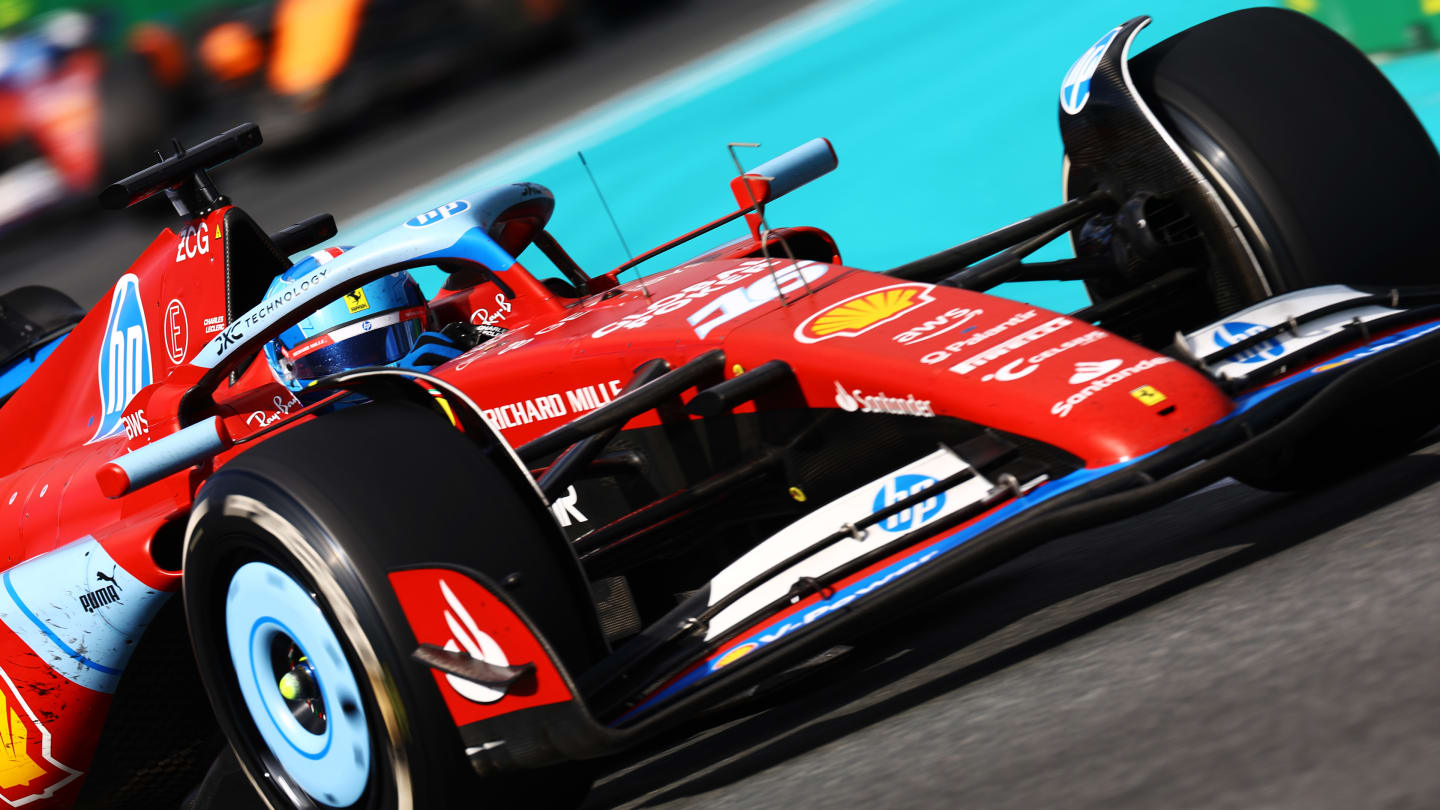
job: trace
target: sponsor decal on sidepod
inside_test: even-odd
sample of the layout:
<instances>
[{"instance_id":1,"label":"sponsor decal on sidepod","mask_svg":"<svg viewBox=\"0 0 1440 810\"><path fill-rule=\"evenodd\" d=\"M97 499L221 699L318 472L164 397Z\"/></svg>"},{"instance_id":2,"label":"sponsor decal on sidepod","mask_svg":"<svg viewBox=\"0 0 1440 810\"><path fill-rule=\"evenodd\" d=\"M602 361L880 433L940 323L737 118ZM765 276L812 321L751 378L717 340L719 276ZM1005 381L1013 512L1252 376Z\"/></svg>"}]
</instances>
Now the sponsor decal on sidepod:
<instances>
[{"instance_id":1,"label":"sponsor decal on sidepod","mask_svg":"<svg viewBox=\"0 0 1440 810\"><path fill-rule=\"evenodd\" d=\"M1173 362L1171 357L1155 357L1142 360L1135 364L1096 379L1088 377L1088 372L1081 372L1082 363L1077 363L1077 377L1083 376L1095 380L1064 400L1056 402L1051 409L1051 413L1061 418L1068 416L1074 408L1084 403L1095 394L1134 375L1158 366Z\"/></svg>"},{"instance_id":2,"label":"sponsor decal on sidepod","mask_svg":"<svg viewBox=\"0 0 1440 810\"><path fill-rule=\"evenodd\" d=\"M835 381L836 393L835 399L837 407L848 412L877 413L923 417L931 417L935 416L930 400L919 400L912 394L904 398L887 396L883 391L874 395L866 395L859 389L846 390L839 381Z\"/></svg>"},{"instance_id":3,"label":"sponsor decal on sidepod","mask_svg":"<svg viewBox=\"0 0 1440 810\"><path fill-rule=\"evenodd\" d=\"M133 274L124 274L115 285L104 339L97 362L97 370L101 407L101 420L90 442L116 436L123 427L122 412L138 392L152 382L152 363L148 332L141 300L138 277Z\"/></svg>"}]
</instances>

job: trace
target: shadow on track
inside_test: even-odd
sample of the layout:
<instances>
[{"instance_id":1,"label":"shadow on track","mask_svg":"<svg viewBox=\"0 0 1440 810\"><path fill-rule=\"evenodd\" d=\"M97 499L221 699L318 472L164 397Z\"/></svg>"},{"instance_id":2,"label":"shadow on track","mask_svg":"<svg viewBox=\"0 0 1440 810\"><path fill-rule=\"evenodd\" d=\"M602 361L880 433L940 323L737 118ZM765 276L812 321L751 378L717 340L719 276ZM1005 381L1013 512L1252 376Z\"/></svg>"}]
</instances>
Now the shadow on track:
<instances>
[{"instance_id":1,"label":"shadow on track","mask_svg":"<svg viewBox=\"0 0 1440 810\"><path fill-rule=\"evenodd\" d=\"M1354 521L1440 481L1440 446L1384 464L1340 485L1312 493L1288 495L1262 492L1231 482L1201 492L1135 519L1058 540L916 607L909 619L854 640L854 650L829 665L830 673L793 682L750 703L721 710L636 751L598 763L607 776L595 788L586 807L651 806L695 796L742 781L769 768L954 691Z\"/></svg>"}]
</instances>

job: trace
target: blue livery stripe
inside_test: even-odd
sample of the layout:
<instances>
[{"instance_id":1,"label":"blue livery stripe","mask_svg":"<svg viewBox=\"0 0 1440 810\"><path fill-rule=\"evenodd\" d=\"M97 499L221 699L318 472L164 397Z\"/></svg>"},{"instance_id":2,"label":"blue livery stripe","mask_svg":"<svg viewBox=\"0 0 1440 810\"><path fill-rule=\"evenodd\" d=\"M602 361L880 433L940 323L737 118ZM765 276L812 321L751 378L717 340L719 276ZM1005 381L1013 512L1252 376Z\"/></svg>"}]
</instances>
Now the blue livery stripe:
<instances>
[{"instance_id":1,"label":"blue livery stripe","mask_svg":"<svg viewBox=\"0 0 1440 810\"><path fill-rule=\"evenodd\" d=\"M6 571L3 576L4 585L8 594L24 615L64 653L91 668L103 673L113 675L119 675L122 670L107 667L82 655L67 645L44 623L37 617L21 599L11 583L10 572Z\"/></svg>"}]
</instances>

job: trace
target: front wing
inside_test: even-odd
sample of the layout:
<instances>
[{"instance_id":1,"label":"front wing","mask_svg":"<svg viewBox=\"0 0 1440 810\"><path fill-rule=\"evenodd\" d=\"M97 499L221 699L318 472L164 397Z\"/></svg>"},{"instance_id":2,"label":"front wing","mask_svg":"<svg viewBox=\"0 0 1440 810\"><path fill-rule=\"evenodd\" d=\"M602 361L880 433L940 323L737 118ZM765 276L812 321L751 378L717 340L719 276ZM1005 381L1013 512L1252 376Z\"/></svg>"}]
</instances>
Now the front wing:
<instances>
[{"instance_id":1,"label":"front wing","mask_svg":"<svg viewBox=\"0 0 1440 810\"><path fill-rule=\"evenodd\" d=\"M934 451L807 515L757 546L666 617L641 632L587 673L562 673L569 699L497 714L460 728L472 762L481 773L539 766L558 760L601 756L671 725L821 652L841 637L894 616L927 595L944 590L1050 540L1145 511L1244 470L1298 441L1324 441L1314 432L1346 409L1369 408L1384 419L1391 391L1440 386L1440 288L1380 292L1330 286L1283 295L1186 336L1178 336L1174 354L1209 372L1230 389L1237 405L1231 414L1184 440L1123 463L1077 470L1054 480L1013 445L988 437ZM932 482L907 490L906 481Z\"/></svg>"}]
</instances>

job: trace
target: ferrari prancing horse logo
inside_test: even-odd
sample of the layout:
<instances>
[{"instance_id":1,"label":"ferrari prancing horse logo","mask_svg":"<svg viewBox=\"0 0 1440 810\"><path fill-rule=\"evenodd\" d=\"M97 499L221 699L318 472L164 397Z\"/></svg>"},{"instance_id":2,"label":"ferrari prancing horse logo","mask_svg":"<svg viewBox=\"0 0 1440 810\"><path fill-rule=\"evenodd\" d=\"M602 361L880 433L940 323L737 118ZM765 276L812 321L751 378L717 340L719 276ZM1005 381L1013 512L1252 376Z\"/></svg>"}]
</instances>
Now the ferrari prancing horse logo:
<instances>
[{"instance_id":1,"label":"ferrari prancing horse logo","mask_svg":"<svg viewBox=\"0 0 1440 810\"><path fill-rule=\"evenodd\" d=\"M345 294L345 299L347 308L350 313L357 313L368 309L369 305L363 288L359 288Z\"/></svg>"}]
</instances>

